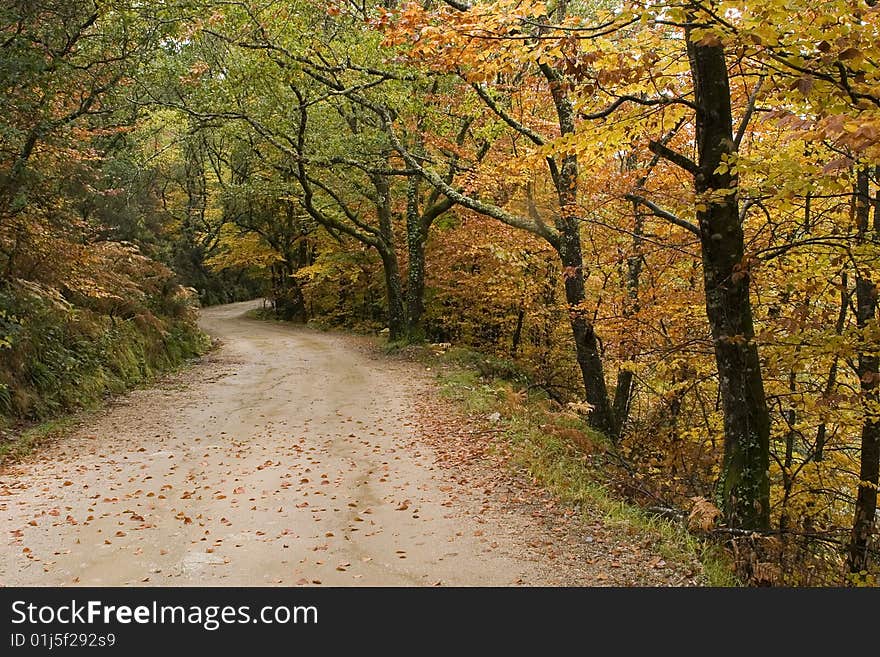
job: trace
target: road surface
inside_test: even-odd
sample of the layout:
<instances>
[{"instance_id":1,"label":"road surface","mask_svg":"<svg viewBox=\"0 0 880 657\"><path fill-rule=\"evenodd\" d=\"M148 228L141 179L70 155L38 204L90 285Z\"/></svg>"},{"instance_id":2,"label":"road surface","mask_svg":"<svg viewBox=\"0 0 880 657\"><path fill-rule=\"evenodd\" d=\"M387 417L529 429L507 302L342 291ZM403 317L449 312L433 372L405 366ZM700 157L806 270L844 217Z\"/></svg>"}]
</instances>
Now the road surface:
<instances>
[{"instance_id":1,"label":"road surface","mask_svg":"<svg viewBox=\"0 0 880 657\"><path fill-rule=\"evenodd\" d=\"M88 415L82 426L71 435L0 473L1 584L16 585L494 585L558 583L559 574L518 545L520 529L528 520L474 513L474 504L452 493L428 446L420 446L413 407L428 385L419 365L376 359L355 338L245 318L255 301L207 309L202 314L202 327L222 342L222 347L202 362L146 390L138 390L111 403L107 409Z\"/></svg>"}]
</instances>

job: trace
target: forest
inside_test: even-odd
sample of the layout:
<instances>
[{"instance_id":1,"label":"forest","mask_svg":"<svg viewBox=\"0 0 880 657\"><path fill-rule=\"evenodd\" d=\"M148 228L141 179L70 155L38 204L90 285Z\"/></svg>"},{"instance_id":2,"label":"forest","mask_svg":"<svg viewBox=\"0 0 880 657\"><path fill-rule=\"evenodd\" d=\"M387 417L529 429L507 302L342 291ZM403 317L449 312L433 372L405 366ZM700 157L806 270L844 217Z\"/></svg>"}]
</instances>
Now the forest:
<instances>
[{"instance_id":1,"label":"forest","mask_svg":"<svg viewBox=\"0 0 880 657\"><path fill-rule=\"evenodd\" d=\"M590 445L614 473L618 496L677 523L728 551L743 584L877 586L880 567L877 496L880 467L880 8L874 0L327 0L2 0L0 21L0 443L24 423L41 422L130 388L207 351L210 342L196 325L197 308L265 296L278 320L381 335L393 347L446 344L480 355L484 375L512 380L522 395L580 415L590 428Z\"/></svg>"}]
</instances>

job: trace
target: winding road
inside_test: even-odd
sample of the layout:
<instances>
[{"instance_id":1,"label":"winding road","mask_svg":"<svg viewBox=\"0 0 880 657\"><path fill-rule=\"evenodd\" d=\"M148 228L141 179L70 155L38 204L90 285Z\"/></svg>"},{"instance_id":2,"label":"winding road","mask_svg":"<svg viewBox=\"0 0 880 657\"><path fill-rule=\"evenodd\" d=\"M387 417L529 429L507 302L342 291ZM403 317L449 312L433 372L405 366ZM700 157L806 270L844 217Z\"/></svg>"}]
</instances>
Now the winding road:
<instances>
[{"instance_id":1,"label":"winding road","mask_svg":"<svg viewBox=\"0 0 880 657\"><path fill-rule=\"evenodd\" d=\"M420 365L376 359L358 338L248 319L245 314L256 301L203 310L201 326L223 344L208 357L152 387L113 400L101 411L89 413L73 433L0 473L0 585L496 585L553 583L549 568L517 544L516 523L500 514L479 514L472 503L454 496L430 446L420 443L414 409L429 382Z\"/></svg>"}]
</instances>

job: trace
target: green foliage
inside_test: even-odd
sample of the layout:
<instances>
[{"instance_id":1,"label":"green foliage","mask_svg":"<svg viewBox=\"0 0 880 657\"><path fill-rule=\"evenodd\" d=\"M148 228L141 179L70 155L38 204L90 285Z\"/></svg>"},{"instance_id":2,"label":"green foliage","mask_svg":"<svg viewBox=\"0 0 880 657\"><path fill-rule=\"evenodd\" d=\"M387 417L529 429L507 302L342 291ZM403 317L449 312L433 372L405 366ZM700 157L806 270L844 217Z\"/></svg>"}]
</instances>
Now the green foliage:
<instances>
[{"instance_id":1,"label":"green foliage","mask_svg":"<svg viewBox=\"0 0 880 657\"><path fill-rule=\"evenodd\" d=\"M195 325L189 306L182 308L178 299L150 299L151 305L162 306L166 315L154 315L142 307L142 313L126 318L115 318L86 308L61 305L30 290L8 287L0 293L0 305L7 314L24 318L17 323L14 343L0 354L0 420L8 424L23 420L39 420L95 404L106 394L122 392L205 351L209 345L206 338Z\"/></svg>"}]
</instances>

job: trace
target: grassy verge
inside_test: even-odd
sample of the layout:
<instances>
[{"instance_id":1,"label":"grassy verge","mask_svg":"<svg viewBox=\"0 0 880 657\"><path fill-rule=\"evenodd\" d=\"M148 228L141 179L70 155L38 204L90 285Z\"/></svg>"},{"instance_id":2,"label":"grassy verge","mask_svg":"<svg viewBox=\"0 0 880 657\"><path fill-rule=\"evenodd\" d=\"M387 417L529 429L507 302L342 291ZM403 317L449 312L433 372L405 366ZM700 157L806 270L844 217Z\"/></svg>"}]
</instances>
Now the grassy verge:
<instances>
[{"instance_id":1,"label":"grassy verge","mask_svg":"<svg viewBox=\"0 0 880 657\"><path fill-rule=\"evenodd\" d=\"M271 307L264 308L254 308L245 312L244 316L250 319L262 321L273 321L281 323L289 323L282 320L278 319Z\"/></svg>"},{"instance_id":2,"label":"grassy verge","mask_svg":"<svg viewBox=\"0 0 880 657\"><path fill-rule=\"evenodd\" d=\"M162 377L185 368L196 360L197 356L190 353L185 359L172 359L162 366L152 369L141 377L119 384L111 390L106 390L102 396L95 396L80 400L79 406L55 417L22 428L15 426L5 431L0 431L0 466L22 459L49 442L62 438L76 427L84 412L93 412L101 409L109 399L136 389L149 387ZM200 350L203 355L215 347L206 337L199 337Z\"/></svg>"},{"instance_id":3,"label":"grassy verge","mask_svg":"<svg viewBox=\"0 0 880 657\"><path fill-rule=\"evenodd\" d=\"M74 416L70 415L40 423L22 431L11 439L0 442L0 465L21 459L34 451L43 444L62 436L74 426Z\"/></svg>"},{"instance_id":4,"label":"grassy verge","mask_svg":"<svg viewBox=\"0 0 880 657\"><path fill-rule=\"evenodd\" d=\"M686 528L650 514L615 497L601 481L601 466L592 464L594 455L602 453L607 446L606 439L592 430L573 413L558 413L551 410L546 398L539 394L525 394L515 384L500 378L487 377L486 372L495 368L491 361L483 361L483 366L475 367L478 358L471 352L451 350L444 355L424 355L439 372L438 377L443 395L467 412L495 416L506 450L511 451L513 466L522 468L564 503L574 508L589 509L591 514L600 513L606 525L620 527L655 542L659 554L670 563L702 563L702 583L711 586L738 586L737 580L723 550L689 533Z\"/></svg>"},{"instance_id":5,"label":"grassy verge","mask_svg":"<svg viewBox=\"0 0 880 657\"><path fill-rule=\"evenodd\" d=\"M16 387L5 385L7 391L11 390L27 413L17 412L13 404L0 404L0 465L20 459L47 442L61 437L75 426L79 412L100 409L109 397L153 384L159 377L180 369L212 348L211 340L193 324L178 321L162 336L130 326L91 335L94 344L83 347L81 341L66 345L64 351L57 348L47 354L31 351L23 367L42 375L19 379Z\"/></svg>"}]
</instances>

